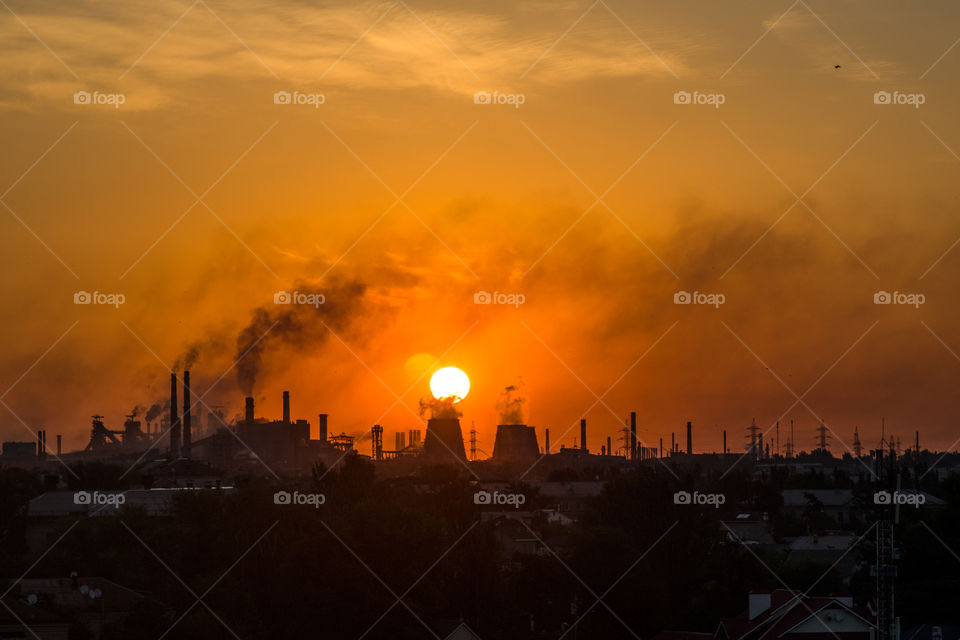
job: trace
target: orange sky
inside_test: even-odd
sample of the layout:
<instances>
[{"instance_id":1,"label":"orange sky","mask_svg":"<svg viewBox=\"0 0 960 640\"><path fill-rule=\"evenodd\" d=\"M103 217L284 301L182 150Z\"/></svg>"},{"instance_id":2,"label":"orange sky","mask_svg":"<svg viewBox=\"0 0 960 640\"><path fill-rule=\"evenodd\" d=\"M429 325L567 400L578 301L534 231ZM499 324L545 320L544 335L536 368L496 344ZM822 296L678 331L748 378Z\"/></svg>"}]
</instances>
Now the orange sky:
<instances>
[{"instance_id":1,"label":"orange sky","mask_svg":"<svg viewBox=\"0 0 960 640\"><path fill-rule=\"evenodd\" d=\"M484 451L491 452L501 388L521 381L529 424L551 428L552 442L572 445L580 416L587 416L594 450L636 409L642 438L652 443L693 420L697 450L717 450L724 427L737 447L748 423L798 422L798 447L809 449L820 417L836 432L834 451L844 451L857 423L868 445L878 439L880 418L906 441L917 428L927 446L956 448L960 335L955 294L960 257L957 207L960 142L956 3L931 2L909 7L860 2L738 3L735 8L704 2L348 3L317 7L304 2L163 2L146 9L120 2L11 2L0 14L0 129L0 243L3 271L0 437L30 441L32 429L65 434L65 448L84 446L93 412L116 428L131 407L164 398L170 368L193 344L199 347L194 387L233 413L242 405L234 364L238 336L260 307L272 322L287 309L272 304L277 290L325 291L328 306L311 316L297 308L294 334L267 336L255 390L260 415L278 416L281 390L291 389L295 417L329 412L332 431L360 434L378 420L391 447L394 430L416 427L417 400L428 393L424 353L467 371L474 386L462 405L464 425L476 424ZM124 294L121 308L72 303L78 290ZM673 304L679 290L724 294L722 307ZM922 306L874 305L875 292L923 293ZM521 306L473 304L478 290L523 294ZM674 104L677 91L724 96L721 107ZM323 104L274 104L276 91L324 95ZM923 96L923 105L873 103L877 91ZM74 104L76 91L122 96L123 104ZM475 104L475 92L521 95L523 104ZM337 297L355 285L364 291L348 301Z\"/></svg>"}]
</instances>

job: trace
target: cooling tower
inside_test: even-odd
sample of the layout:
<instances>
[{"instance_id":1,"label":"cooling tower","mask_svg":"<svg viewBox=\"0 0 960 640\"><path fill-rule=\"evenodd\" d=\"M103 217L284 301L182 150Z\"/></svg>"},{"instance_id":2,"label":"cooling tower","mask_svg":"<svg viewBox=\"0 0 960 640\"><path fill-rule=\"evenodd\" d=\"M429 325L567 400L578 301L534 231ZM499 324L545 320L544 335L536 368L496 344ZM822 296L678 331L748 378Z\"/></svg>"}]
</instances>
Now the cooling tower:
<instances>
[{"instance_id":1,"label":"cooling tower","mask_svg":"<svg viewBox=\"0 0 960 640\"><path fill-rule=\"evenodd\" d=\"M498 425L493 454L493 461L505 463L510 462L532 463L536 461L539 456L539 448L534 427L523 425Z\"/></svg>"},{"instance_id":2,"label":"cooling tower","mask_svg":"<svg viewBox=\"0 0 960 640\"><path fill-rule=\"evenodd\" d=\"M454 462L458 459L465 462L466 456L460 424L458 418L431 418L428 422L424 445L423 456L426 461L435 463Z\"/></svg>"}]
</instances>

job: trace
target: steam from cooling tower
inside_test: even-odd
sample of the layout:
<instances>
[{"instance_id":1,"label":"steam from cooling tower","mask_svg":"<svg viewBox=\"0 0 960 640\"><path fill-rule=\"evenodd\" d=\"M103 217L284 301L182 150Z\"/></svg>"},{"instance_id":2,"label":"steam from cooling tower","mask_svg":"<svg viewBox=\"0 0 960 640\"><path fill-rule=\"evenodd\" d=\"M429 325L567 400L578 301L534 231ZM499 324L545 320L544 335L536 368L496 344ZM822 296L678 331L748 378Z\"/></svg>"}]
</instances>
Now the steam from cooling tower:
<instances>
[{"instance_id":1,"label":"steam from cooling tower","mask_svg":"<svg viewBox=\"0 0 960 640\"><path fill-rule=\"evenodd\" d=\"M507 386L501 394L496 407L500 417L500 424L525 424L523 414L526 400L520 390L520 384Z\"/></svg>"},{"instance_id":2,"label":"steam from cooling tower","mask_svg":"<svg viewBox=\"0 0 960 640\"><path fill-rule=\"evenodd\" d=\"M135 419L147 409L142 405L136 405L130 412L131 419Z\"/></svg>"},{"instance_id":3,"label":"steam from cooling tower","mask_svg":"<svg viewBox=\"0 0 960 640\"><path fill-rule=\"evenodd\" d=\"M333 280L329 285L321 287L301 282L296 283L292 289L301 297L312 297L325 301L319 305L301 304L288 298L288 303L269 303L254 310L252 320L238 335L236 341L237 381L244 395L251 396L264 365L265 355L283 347L294 348L301 352L321 346L330 338L331 332L339 333L348 328L353 320L363 315L362 307L366 285L354 280L346 281Z\"/></svg>"},{"instance_id":4,"label":"steam from cooling tower","mask_svg":"<svg viewBox=\"0 0 960 640\"><path fill-rule=\"evenodd\" d=\"M427 415L430 419L458 419L462 414L455 406L452 400L448 399L443 400L434 398L421 398L419 402L420 408L419 412L421 416Z\"/></svg>"}]
</instances>

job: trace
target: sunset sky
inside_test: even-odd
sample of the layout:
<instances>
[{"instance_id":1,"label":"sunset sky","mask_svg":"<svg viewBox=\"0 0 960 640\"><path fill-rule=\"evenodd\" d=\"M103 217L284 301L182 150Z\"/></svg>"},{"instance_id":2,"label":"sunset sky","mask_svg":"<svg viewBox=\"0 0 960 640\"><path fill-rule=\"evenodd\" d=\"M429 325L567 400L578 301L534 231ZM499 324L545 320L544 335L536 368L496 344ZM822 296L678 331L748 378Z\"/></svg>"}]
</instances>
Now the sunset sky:
<instances>
[{"instance_id":1,"label":"sunset sky","mask_svg":"<svg viewBox=\"0 0 960 640\"><path fill-rule=\"evenodd\" d=\"M418 427L418 400L429 395L429 372L457 365L472 379L461 420L480 431L480 448L492 454L498 397L506 385L520 385L528 424L550 428L552 444L572 446L580 417L586 417L595 451L637 410L640 438L650 446L693 421L695 451L719 450L722 428L737 451L752 417L763 429L796 421L798 449L810 450L821 417L834 432L833 453L847 451L856 424L867 447L877 444L882 416L889 432L932 449L957 448L960 368L960 125L960 4L940 0L911 5L907 20L899 3L767 2L390 2L325 4L288 0L118 2L3 0L0 5L0 236L3 354L0 364L0 439L30 441L38 428L63 435L67 451L87 444L90 414L99 413L116 429L133 407L164 400L170 373L195 348L194 387L207 405L242 410L242 376L250 374L260 416L279 417L281 390L291 390L294 418L330 413L330 432L360 435L378 421L392 449L394 431ZM273 304L277 291L324 293L322 308ZM122 306L73 304L77 291L123 294ZM674 304L677 291L723 294L721 306ZM234 360L252 334L260 364L252 375ZM474 304L475 293L522 294L522 305ZM922 305L873 303L879 291L923 295ZM675 92L721 97L722 104L676 104ZM276 104L275 92L295 93L310 104ZM506 104L477 104L477 92L495 92ZM877 105L877 91L909 102ZM75 103L77 91L106 103Z\"/></svg>"}]
</instances>

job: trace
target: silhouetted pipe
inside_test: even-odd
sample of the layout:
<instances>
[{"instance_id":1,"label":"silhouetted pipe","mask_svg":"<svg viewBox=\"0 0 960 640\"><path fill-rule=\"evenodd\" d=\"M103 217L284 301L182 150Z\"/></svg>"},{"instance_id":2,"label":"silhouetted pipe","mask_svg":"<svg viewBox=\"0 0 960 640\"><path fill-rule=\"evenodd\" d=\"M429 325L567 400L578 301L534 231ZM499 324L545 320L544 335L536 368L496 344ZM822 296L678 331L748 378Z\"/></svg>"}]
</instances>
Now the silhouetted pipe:
<instances>
[{"instance_id":1,"label":"silhouetted pipe","mask_svg":"<svg viewBox=\"0 0 960 640\"><path fill-rule=\"evenodd\" d=\"M630 417L630 432L631 460L637 460L637 439L636 412L631 412Z\"/></svg>"},{"instance_id":2,"label":"silhouetted pipe","mask_svg":"<svg viewBox=\"0 0 960 640\"><path fill-rule=\"evenodd\" d=\"M171 380L170 417L171 430L170 428L170 449L171 457L175 458L179 456L180 448L180 437L181 426L177 400L177 377L175 373L171 373Z\"/></svg>"},{"instance_id":3,"label":"silhouetted pipe","mask_svg":"<svg viewBox=\"0 0 960 640\"><path fill-rule=\"evenodd\" d=\"M687 454L690 455L692 454L692 424L689 420L687 423Z\"/></svg>"},{"instance_id":4,"label":"silhouetted pipe","mask_svg":"<svg viewBox=\"0 0 960 640\"><path fill-rule=\"evenodd\" d=\"M283 423L290 423L290 396L289 391L283 391Z\"/></svg>"},{"instance_id":5,"label":"silhouetted pipe","mask_svg":"<svg viewBox=\"0 0 960 640\"><path fill-rule=\"evenodd\" d=\"M581 439L580 446L581 451L587 452L586 438L587 436L586 419L581 419L580 422Z\"/></svg>"},{"instance_id":6,"label":"silhouetted pipe","mask_svg":"<svg viewBox=\"0 0 960 640\"><path fill-rule=\"evenodd\" d=\"M184 371L183 378L184 387L183 396L183 449L184 455L189 455L192 439L191 427L192 423L191 406L192 401L190 383L190 371Z\"/></svg>"},{"instance_id":7,"label":"silhouetted pipe","mask_svg":"<svg viewBox=\"0 0 960 640\"><path fill-rule=\"evenodd\" d=\"M328 415L322 412L318 417L318 440L324 443L328 441L327 428L327 421ZM413 434L411 430L410 446L413 446Z\"/></svg>"},{"instance_id":8,"label":"silhouetted pipe","mask_svg":"<svg viewBox=\"0 0 960 640\"><path fill-rule=\"evenodd\" d=\"M545 429L545 454L548 455L550 454L550 434L549 429Z\"/></svg>"},{"instance_id":9,"label":"silhouetted pipe","mask_svg":"<svg viewBox=\"0 0 960 640\"><path fill-rule=\"evenodd\" d=\"M248 424L254 424L254 397L245 397L245 422Z\"/></svg>"}]
</instances>

